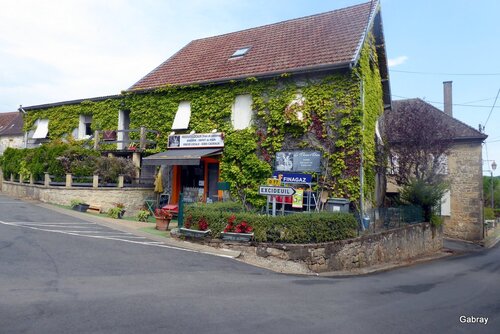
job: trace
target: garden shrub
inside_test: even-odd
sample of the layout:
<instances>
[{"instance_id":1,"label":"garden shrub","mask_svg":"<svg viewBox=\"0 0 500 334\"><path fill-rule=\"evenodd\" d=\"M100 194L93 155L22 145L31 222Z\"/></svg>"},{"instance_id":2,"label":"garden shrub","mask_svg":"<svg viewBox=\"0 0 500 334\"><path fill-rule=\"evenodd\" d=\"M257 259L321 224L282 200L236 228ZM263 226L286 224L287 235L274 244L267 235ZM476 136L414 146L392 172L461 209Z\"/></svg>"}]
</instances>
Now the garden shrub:
<instances>
[{"instance_id":1,"label":"garden shrub","mask_svg":"<svg viewBox=\"0 0 500 334\"><path fill-rule=\"evenodd\" d=\"M331 241L352 238L357 236L357 223L353 215L348 213L299 213L290 215L273 217L250 212L231 212L219 210L214 210L208 205L191 205L186 207L185 212L185 216L196 222L201 219L206 219L214 237L218 237L226 226L230 217L234 214L236 217L236 222L246 221L253 229L255 240L261 242L300 243L314 243Z\"/></svg>"},{"instance_id":2,"label":"garden shrub","mask_svg":"<svg viewBox=\"0 0 500 334\"><path fill-rule=\"evenodd\" d=\"M27 149L19 149L7 148L5 151L1 161L2 170L6 179L10 178L10 174L14 174L17 178L21 173L25 179L31 173L37 181L43 179L44 173L47 172L56 180L63 181L66 173L70 173L74 176L83 180L83 177L91 177L94 173L101 177L102 182L117 182L118 175L123 174L128 183L136 176L136 168L132 161L123 158L107 157L101 157L97 151L85 148L77 143L65 143L61 141L55 141L35 148Z\"/></svg>"}]
</instances>

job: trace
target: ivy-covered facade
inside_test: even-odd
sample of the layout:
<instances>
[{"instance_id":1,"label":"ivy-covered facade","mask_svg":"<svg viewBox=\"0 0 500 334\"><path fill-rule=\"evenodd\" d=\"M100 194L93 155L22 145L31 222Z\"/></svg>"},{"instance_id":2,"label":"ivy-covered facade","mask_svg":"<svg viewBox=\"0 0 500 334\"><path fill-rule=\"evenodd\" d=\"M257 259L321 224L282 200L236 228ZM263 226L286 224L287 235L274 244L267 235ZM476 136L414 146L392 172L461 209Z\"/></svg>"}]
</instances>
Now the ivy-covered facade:
<instances>
[{"instance_id":1,"label":"ivy-covered facade","mask_svg":"<svg viewBox=\"0 0 500 334\"><path fill-rule=\"evenodd\" d=\"M370 15L353 58L346 66L311 70L284 70L279 73L260 75L250 75L228 80L185 84L166 84L153 88L128 90L116 96L53 105L46 108L35 107L26 108L25 131L33 129L37 120L48 119L50 138L59 138L74 131L79 125L79 120L82 115L92 116L91 130L118 130L118 114L126 111L130 130L142 127L159 131L158 148L150 153L166 150L169 135L181 102L190 101L189 127L180 132L211 133L214 129L224 134L224 147L221 155L214 157L219 166L218 179L228 182L233 196L258 207L265 203L265 198L258 194L258 189L272 174L275 164L276 153L280 151L314 150L322 153L321 171L316 173L317 187L328 190L331 197L347 198L357 204L362 196L366 202L375 202L376 158L376 120L390 106L387 68L379 5L369 8ZM234 129L234 101L240 96L251 96L252 122L244 129Z\"/></svg>"}]
</instances>

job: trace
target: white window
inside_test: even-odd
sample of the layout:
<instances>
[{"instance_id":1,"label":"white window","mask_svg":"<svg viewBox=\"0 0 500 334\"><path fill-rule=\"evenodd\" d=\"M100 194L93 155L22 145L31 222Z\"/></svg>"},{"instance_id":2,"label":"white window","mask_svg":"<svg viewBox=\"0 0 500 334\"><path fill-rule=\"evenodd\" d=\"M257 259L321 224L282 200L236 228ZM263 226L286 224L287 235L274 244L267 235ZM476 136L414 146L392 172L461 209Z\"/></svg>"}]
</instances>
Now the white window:
<instances>
[{"instance_id":1,"label":"white window","mask_svg":"<svg viewBox=\"0 0 500 334\"><path fill-rule=\"evenodd\" d=\"M450 216L451 214L451 194L449 190L443 195L443 196L441 200L441 216Z\"/></svg>"},{"instance_id":2,"label":"white window","mask_svg":"<svg viewBox=\"0 0 500 334\"><path fill-rule=\"evenodd\" d=\"M250 47L243 47L238 49L232 54L230 58L242 57L243 56L247 54L250 49Z\"/></svg>"},{"instance_id":3,"label":"white window","mask_svg":"<svg viewBox=\"0 0 500 334\"><path fill-rule=\"evenodd\" d=\"M92 116L80 115L79 118L78 139L89 139L92 134L91 124L92 122Z\"/></svg>"},{"instance_id":4,"label":"white window","mask_svg":"<svg viewBox=\"0 0 500 334\"><path fill-rule=\"evenodd\" d=\"M179 104L178 109L175 116L172 127L172 130L179 130L188 129L190 120L191 112L190 102L188 101L181 101Z\"/></svg>"},{"instance_id":5,"label":"white window","mask_svg":"<svg viewBox=\"0 0 500 334\"><path fill-rule=\"evenodd\" d=\"M47 119L38 119L35 123L36 127L37 126L35 131L32 137L32 139L45 139L47 136L48 132L48 128L49 120Z\"/></svg>"},{"instance_id":6,"label":"white window","mask_svg":"<svg viewBox=\"0 0 500 334\"><path fill-rule=\"evenodd\" d=\"M250 126L252 118L252 96L248 94L244 95L240 95L236 96L235 100L232 107L232 112L231 119L233 127L236 130L244 129Z\"/></svg>"}]
</instances>

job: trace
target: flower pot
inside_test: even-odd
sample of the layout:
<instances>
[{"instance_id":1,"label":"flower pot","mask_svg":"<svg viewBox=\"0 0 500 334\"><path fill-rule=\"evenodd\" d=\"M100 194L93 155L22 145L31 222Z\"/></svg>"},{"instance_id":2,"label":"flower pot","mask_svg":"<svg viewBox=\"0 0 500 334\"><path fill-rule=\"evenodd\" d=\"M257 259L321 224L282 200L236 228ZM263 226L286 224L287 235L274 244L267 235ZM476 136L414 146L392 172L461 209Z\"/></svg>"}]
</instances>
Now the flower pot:
<instances>
[{"instance_id":1,"label":"flower pot","mask_svg":"<svg viewBox=\"0 0 500 334\"><path fill-rule=\"evenodd\" d=\"M167 231L170 223L171 219L170 217L161 217L155 216L156 222L156 229L162 231Z\"/></svg>"},{"instance_id":2,"label":"flower pot","mask_svg":"<svg viewBox=\"0 0 500 334\"><path fill-rule=\"evenodd\" d=\"M253 239L254 235L254 233L244 233L226 232L221 232L221 236L222 240L227 241L246 242L248 242Z\"/></svg>"},{"instance_id":3,"label":"flower pot","mask_svg":"<svg viewBox=\"0 0 500 334\"><path fill-rule=\"evenodd\" d=\"M179 230L181 234L187 237L196 238L204 238L208 236L211 232L211 230L210 229L203 231L190 229L184 228L180 228Z\"/></svg>"},{"instance_id":4,"label":"flower pot","mask_svg":"<svg viewBox=\"0 0 500 334\"><path fill-rule=\"evenodd\" d=\"M122 219L124 215L125 211L126 210L123 210L119 212L118 215L118 219Z\"/></svg>"},{"instance_id":5,"label":"flower pot","mask_svg":"<svg viewBox=\"0 0 500 334\"><path fill-rule=\"evenodd\" d=\"M74 205L72 208L73 210L81 212L86 212L87 210L90 206L89 204L85 204L81 203L83 204Z\"/></svg>"}]
</instances>

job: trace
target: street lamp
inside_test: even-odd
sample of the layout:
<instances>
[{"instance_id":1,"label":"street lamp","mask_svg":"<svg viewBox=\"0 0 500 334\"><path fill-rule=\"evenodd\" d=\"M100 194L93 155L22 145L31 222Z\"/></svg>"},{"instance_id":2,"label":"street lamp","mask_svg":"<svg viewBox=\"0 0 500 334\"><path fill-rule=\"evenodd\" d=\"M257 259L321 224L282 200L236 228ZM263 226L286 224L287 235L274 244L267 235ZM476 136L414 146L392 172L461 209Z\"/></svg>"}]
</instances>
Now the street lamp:
<instances>
[{"instance_id":1,"label":"street lamp","mask_svg":"<svg viewBox=\"0 0 500 334\"><path fill-rule=\"evenodd\" d=\"M492 170L491 171L491 207L494 211L494 184L493 173L496 169L497 165L495 161L493 161L491 165Z\"/></svg>"}]
</instances>

